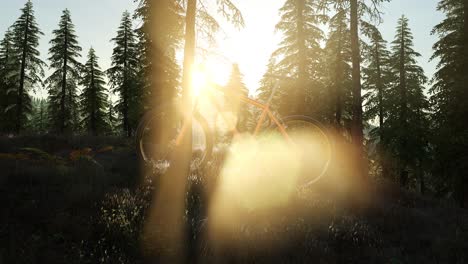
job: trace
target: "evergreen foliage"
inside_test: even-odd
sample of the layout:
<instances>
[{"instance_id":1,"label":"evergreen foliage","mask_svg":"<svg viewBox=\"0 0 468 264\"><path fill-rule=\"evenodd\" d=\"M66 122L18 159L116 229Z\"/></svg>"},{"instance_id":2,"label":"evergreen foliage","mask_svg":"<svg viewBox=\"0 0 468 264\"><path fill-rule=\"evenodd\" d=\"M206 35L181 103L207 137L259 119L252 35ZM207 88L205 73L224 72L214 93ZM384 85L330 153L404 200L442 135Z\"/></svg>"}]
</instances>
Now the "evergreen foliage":
<instances>
[{"instance_id":1,"label":"evergreen foliage","mask_svg":"<svg viewBox=\"0 0 468 264\"><path fill-rule=\"evenodd\" d=\"M84 88L80 97L80 103L82 114L81 126L90 134L95 135L101 135L106 132L108 132L110 128L109 122L114 120L109 120L106 111L108 100L105 86L104 75L98 64L98 59L93 48L90 48L88 55L88 59L84 67L82 81L81 83Z\"/></svg>"},{"instance_id":2,"label":"evergreen foliage","mask_svg":"<svg viewBox=\"0 0 468 264\"><path fill-rule=\"evenodd\" d=\"M29 129L34 133L37 134L45 134L48 130L49 126L48 118L49 120L48 113L48 102L46 99L40 98L33 98L32 103L32 107L33 111L32 111Z\"/></svg>"},{"instance_id":3,"label":"evergreen foliage","mask_svg":"<svg viewBox=\"0 0 468 264\"><path fill-rule=\"evenodd\" d=\"M349 23L349 19L348 12L342 4L336 6L336 14L332 16L329 22L329 33L325 48L325 53L327 64L327 72L326 76L327 84L328 105L329 119L331 123L334 122L338 128L344 125L349 130L351 119L351 77L351 49Z\"/></svg>"},{"instance_id":4,"label":"evergreen foliage","mask_svg":"<svg viewBox=\"0 0 468 264\"><path fill-rule=\"evenodd\" d=\"M175 59L176 49L181 47L180 46L183 35L183 8L177 1L163 0L157 2L145 0L141 0L138 8L136 11L136 17L142 20L141 26L136 30L138 39L138 64L137 83L142 95L141 102L146 110L157 106L163 103L177 95L177 91L180 87L180 68ZM158 19L158 23L152 23L152 17L158 17L164 19ZM159 31L159 35L154 33Z\"/></svg>"},{"instance_id":5,"label":"evergreen foliage","mask_svg":"<svg viewBox=\"0 0 468 264\"><path fill-rule=\"evenodd\" d=\"M113 51L111 68L107 70L111 86L119 95L119 100L117 104L117 108L122 119L122 127L124 134L130 137L137 124L139 115L140 99L141 97L136 84L138 69L138 62L137 41L135 32L133 29L130 13L124 12L116 37L112 39L115 45Z\"/></svg>"},{"instance_id":6,"label":"evergreen foliage","mask_svg":"<svg viewBox=\"0 0 468 264\"><path fill-rule=\"evenodd\" d=\"M433 174L438 176L435 180L437 188L442 194L454 189L454 194L461 205L468 206L466 197L468 197L468 180L465 173L468 162L468 126L466 120L468 113L468 106L466 102L468 91L466 87L468 71L467 63L468 37L468 2L460 0L441 0L438 5L438 11L444 12L446 17L442 22L435 26L432 33L438 36L439 40L433 46L434 53L432 59L438 59L437 70L433 77L430 91L432 108L434 112L431 119L433 134L431 142L434 150Z\"/></svg>"},{"instance_id":7,"label":"evergreen foliage","mask_svg":"<svg viewBox=\"0 0 468 264\"><path fill-rule=\"evenodd\" d=\"M446 18L434 27L432 34L439 38L433 47L434 52L432 59L439 61L429 89L430 101L426 97L426 87L429 83L417 61L421 55L413 49L413 38L406 17L399 19L395 38L389 49L377 27L381 20L380 4L388 0L286 0L279 11L280 19L275 28L282 37L279 47L271 54L266 71L257 90L260 101L268 101L274 86L280 84L271 102L271 109L283 116L293 114L309 115L335 128L343 137L362 149L352 155L359 159L368 154L382 167L381 175L396 177L404 187L414 187L417 181L421 191L430 190L442 195L454 195L462 205L468 194L468 181L464 174L468 160L468 122L464 122L468 113L466 84L468 79L468 4L462 0L439 0L438 10L446 14ZM78 61L81 51L69 11L64 10L49 46L50 76L43 82L45 62L41 61L38 48L41 32L36 22L32 2L28 0L16 22L8 29L0 43L0 133L62 133L70 134L83 128L87 133L98 135L118 133L131 137L144 111L160 106L184 94L181 79L188 83L197 48L204 49L203 44L214 44L221 24L210 8L217 7L218 15L239 28L245 24L241 12L230 0L211 1L207 0L176 1L170 0L134 0L140 3L133 18L125 11L115 37L111 67L102 74L94 50L90 50L85 66ZM237 130L249 130L251 115L258 113L231 97L227 99L230 109L238 114ZM238 65L234 65L226 88L234 93L248 95ZM32 92L45 83L49 95L47 100L32 97ZM184 73L175 55L184 48ZM369 134L363 134L363 125L372 128ZM111 91L106 90L105 77L109 78ZM365 163L360 169L366 175ZM136 19L138 26L135 30L133 24Z\"/></svg>"},{"instance_id":8,"label":"evergreen foliage","mask_svg":"<svg viewBox=\"0 0 468 264\"><path fill-rule=\"evenodd\" d=\"M78 43L73 23L72 22L69 10L65 9L62 14L59 24L59 28L53 31L54 38L50 41L51 47L49 50L49 55L50 67L53 72L46 80L49 96L49 106L50 128L53 132L64 133L72 133L78 127L79 119L77 96L77 90L80 77L80 73L82 65L77 59L80 57L81 48Z\"/></svg>"},{"instance_id":9,"label":"evergreen foliage","mask_svg":"<svg viewBox=\"0 0 468 264\"><path fill-rule=\"evenodd\" d=\"M15 119L15 111L17 89L15 85L18 81L13 77L17 77L16 65L13 41L13 37L11 29L7 29L5 36L0 43L0 132L10 132L14 131Z\"/></svg>"},{"instance_id":10,"label":"evergreen foliage","mask_svg":"<svg viewBox=\"0 0 468 264\"><path fill-rule=\"evenodd\" d=\"M39 58L40 54L37 48L39 45L39 37L43 34L39 28L35 18L32 2L29 0L21 10L21 14L17 21L12 26L12 45L14 49L13 56L13 60L19 63L12 74L11 78L14 80L14 88L16 91L16 102L14 106L16 114L15 119L15 132L20 133L23 127L28 121L28 116L32 110L30 91L34 89L37 85L42 84L42 78L44 74L43 68L46 64Z\"/></svg>"},{"instance_id":11,"label":"evergreen foliage","mask_svg":"<svg viewBox=\"0 0 468 264\"><path fill-rule=\"evenodd\" d=\"M407 186L408 182L408 170L412 169L415 170L415 165L421 162L421 159L427 156L426 152L427 148L427 128L428 130L427 112L429 107L428 102L424 94L424 84L428 81L422 68L418 65L416 59L421 55L413 49L413 37L406 17L403 16L399 19L394 42L392 42L391 49L390 64L392 69L393 85L387 97L389 101L389 107L387 111L388 116L383 129L384 137L388 140L389 147L397 160L396 169L399 173L401 186Z\"/></svg>"},{"instance_id":12,"label":"evergreen foliage","mask_svg":"<svg viewBox=\"0 0 468 264\"><path fill-rule=\"evenodd\" d=\"M116 134L119 132L117 131L118 125L118 121L116 108L113 102L110 98L110 96L108 96L107 109L106 118L107 116L107 122L109 125L109 134Z\"/></svg>"},{"instance_id":13,"label":"evergreen foliage","mask_svg":"<svg viewBox=\"0 0 468 264\"><path fill-rule=\"evenodd\" d=\"M281 102L274 100L273 103L277 104L279 111L285 114L290 114L295 112L303 114L322 111L319 97L323 91L323 83L321 79L323 72L321 68L323 60L323 51L319 43L325 39L324 33L319 26L325 23L328 18L325 14L320 13L320 7L316 1L304 0L287 0L280 10L281 18L280 22L276 26L276 30L281 32L284 36L279 48L272 53L268 71L273 72L277 75L291 78L286 82L281 82L279 94L282 94ZM271 84L276 82L278 78L267 73L262 81L263 84ZM260 89L261 93L266 96L270 95L272 86L268 85L266 86L262 85Z\"/></svg>"},{"instance_id":14,"label":"evergreen foliage","mask_svg":"<svg viewBox=\"0 0 468 264\"><path fill-rule=\"evenodd\" d=\"M366 66L363 70L363 87L367 92L365 96L365 112L364 116L366 120L375 120L377 117L379 126L372 134L372 138L378 138L379 142L383 145L383 133L384 123L388 109L385 103L391 83L390 53L387 47L387 43L383 38L380 32L376 29L371 33L370 44L365 44L363 48Z\"/></svg>"}]
</instances>

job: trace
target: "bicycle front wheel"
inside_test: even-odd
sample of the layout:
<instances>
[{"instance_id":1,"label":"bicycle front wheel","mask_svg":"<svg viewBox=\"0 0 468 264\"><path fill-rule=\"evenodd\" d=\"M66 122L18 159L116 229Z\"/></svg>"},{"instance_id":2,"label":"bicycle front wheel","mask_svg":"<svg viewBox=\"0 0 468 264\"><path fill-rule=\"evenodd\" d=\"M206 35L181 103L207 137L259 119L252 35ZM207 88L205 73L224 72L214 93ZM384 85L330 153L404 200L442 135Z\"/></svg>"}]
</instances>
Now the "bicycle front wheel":
<instances>
[{"instance_id":1,"label":"bicycle front wheel","mask_svg":"<svg viewBox=\"0 0 468 264\"><path fill-rule=\"evenodd\" d=\"M295 150L297 150L300 158L301 166L299 181L298 185L301 187L307 187L319 181L327 172L331 163L333 147L331 137L323 125L318 121L310 117L298 115L296 116L290 116L282 119L282 127L275 126L275 131L283 133L283 136L290 140Z\"/></svg>"},{"instance_id":2,"label":"bicycle front wheel","mask_svg":"<svg viewBox=\"0 0 468 264\"><path fill-rule=\"evenodd\" d=\"M183 132L184 121L183 114L179 112L169 116L168 109L168 107L162 107L158 110L152 111L146 114L142 119L138 127L136 138L137 151L140 157L143 161L154 169L160 171L164 171L172 164L171 156L177 144L177 140ZM192 158L191 165L192 169L204 166L210 157L212 150L212 139L210 135L208 122L197 112L195 112L192 121Z\"/></svg>"}]
</instances>

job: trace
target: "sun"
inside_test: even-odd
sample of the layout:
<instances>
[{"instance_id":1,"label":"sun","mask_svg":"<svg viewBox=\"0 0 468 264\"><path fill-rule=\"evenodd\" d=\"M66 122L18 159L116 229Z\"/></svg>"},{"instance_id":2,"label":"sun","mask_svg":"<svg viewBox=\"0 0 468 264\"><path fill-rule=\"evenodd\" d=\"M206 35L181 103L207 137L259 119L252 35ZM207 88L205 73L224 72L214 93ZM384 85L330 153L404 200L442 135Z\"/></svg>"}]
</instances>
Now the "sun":
<instances>
[{"instance_id":1,"label":"sun","mask_svg":"<svg viewBox=\"0 0 468 264\"><path fill-rule=\"evenodd\" d=\"M225 85L229 76L231 68L226 63L222 63L212 58L206 58L202 63L198 63L193 67L191 79L191 85L192 95L197 97L202 96L204 92L214 85L221 86Z\"/></svg>"},{"instance_id":2,"label":"sun","mask_svg":"<svg viewBox=\"0 0 468 264\"><path fill-rule=\"evenodd\" d=\"M204 90L209 87L209 76L207 71L206 68L201 65L198 65L193 69L191 79L191 87L192 95L196 97L199 97L203 91Z\"/></svg>"}]
</instances>

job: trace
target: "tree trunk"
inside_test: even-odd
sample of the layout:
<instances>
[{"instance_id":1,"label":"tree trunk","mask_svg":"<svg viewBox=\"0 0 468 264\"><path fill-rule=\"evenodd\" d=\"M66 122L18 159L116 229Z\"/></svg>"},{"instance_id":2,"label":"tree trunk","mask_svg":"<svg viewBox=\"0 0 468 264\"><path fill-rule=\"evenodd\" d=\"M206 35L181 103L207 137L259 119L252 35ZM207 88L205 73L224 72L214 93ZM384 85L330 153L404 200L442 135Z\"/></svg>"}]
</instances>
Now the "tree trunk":
<instances>
[{"instance_id":1,"label":"tree trunk","mask_svg":"<svg viewBox=\"0 0 468 264\"><path fill-rule=\"evenodd\" d=\"M196 19L197 0L188 0L187 6L186 23L185 43L183 73L183 81L182 85L183 89L183 100L184 106L190 118L188 120L188 130L185 135L182 148L180 149L181 153L180 158L181 171L177 172L181 178L181 180L187 180L190 170L190 165L192 157L192 113L191 82L195 57L196 37L195 33ZM195 250L198 248L196 244L194 227L191 223L191 219L186 224L188 239L188 253L186 257L192 261L197 262L196 258L197 255ZM193 211L195 208L186 208L186 210Z\"/></svg>"},{"instance_id":2,"label":"tree trunk","mask_svg":"<svg viewBox=\"0 0 468 264\"><path fill-rule=\"evenodd\" d=\"M404 32L405 28L404 19L402 23L401 34L400 58L399 73L399 79L400 83L399 86L401 102L400 105L401 110L400 117L400 128L403 132L406 128L407 118L407 96L406 77L405 56L406 58L405 47L406 43L405 42L405 37ZM404 154L401 158L400 165L400 182L402 187L406 187L407 180L403 179L407 177L406 165L408 157ZM399 149L405 150L407 143L406 135L404 133L400 140L401 148Z\"/></svg>"},{"instance_id":3,"label":"tree trunk","mask_svg":"<svg viewBox=\"0 0 468 264\"><path fill-rule=\"evenodd\" d=\"M65 102L66 98L67 76L67 66L68 60L67 62L68 56L67 57L68 43L68 34L67 23L65 26L65 39L63 55L64 56L64 60L62 72L63 76L62 75L61 100L61 117L60 132L62 135L65 131L66 127L65 125L66 119L65 110L66 112ZM71 113L72 109L69 109L70 113ZM69 107L72 108L71 104ZM71 114L70 118L72 118Z\"/></svg>"},{"instance_id":4,"label":"tree trunk","mask_svg":"<svg viewBox=\"0 0 468 264\"><path fill-rule=\"evenodd\" d=\"M43 123L44 125L44 107L43 102L44 102L41 98L40 105L40 117L39 130L41 134L44 130L45 129Z\"/></svg>"},{"instance_id":5,"label":"tree trunk","mask_svg":"<svg viewBox=\"0 0 468 264\"><path fill-rule=\"evenodd\" d=\"M97 93L94 80L94 66L92 66L91 73L91 85L90 83L92 94L93 94L91 100L91 113L92 111L91 117L91 121L90 119L91 125L91 130L92 134L96 136L97 134L96 113L97 115L96 106Z\"/></svg>"},{"instance_id":6,"label":"tree trunk","mask_svg":"<svg viewBox=\"0 0 468 264\"><path fill-rule=\"evenodd\" d=\"M353 142L357 149L357 153L356 154L358 170L363 178L367 178L367 171L364 158L363 143L364 136L363 135L362 112L361 84L360 61L360 53L358 29L358 23L359 19L358 14L358 0L350 0L350 19L351 24L350 28L351 38L352 62L352 84L353 106L353 111L351 134Z\"/></svg>"},{"instance_id":7,"label":"tree trunk","mask_svg":"<svg viewBox=\"0 0 468 264\"><path fill-rule=\"evenodd\" d=\"M123 91L123 126L124 132L128 138L129 137L131 136L131 130L129 124L129 120L128 113L129 107L128 103L129 99L129 88L127 76L128 66L127 59L128 61L127 53L128 53L127 32L127 28L125 24L124 41L124 55L123 84L124 88Z\"/></svg>"},{"instance_id":8,"label":"tree trunk","mask_svg":"<svg viewBox=\"0 0 468 264\"><path fill-rule=\"evenodd\" d=\"M338 51L336 58L335 73L335 120L337 129L341 129L342 109L342 86L344 82L343 81L343 74L341 66L342 58L342 41L343 37L342 32L342 26L340 22L339 31L339 40L337 49Z\"/></svg>"},{"instance_id":9,"label":"tree trunk","mask_svg":"<svg viewBox=\"0 0 468 264\"><path fill-rule=\"evenodd\" d=\"M379 124L379 132L380 141L379 145L378 154L380 158L380 162L382 167L382 173L384 177L388 176L388 165L385 160L384 150L385 152L384 126L384 114L383 99L384 95L383 86L382 76L381 61L381 55L379 52L379 46L378 37L374 36L375 53L374 55L376 59L377 75L377 84L376 82L378 92Z\"/></svg>"},{"instance_id":10,"label":"tree trunk","mask_svg":"<svg viewBox=\"0 0 468 264\"><path fill-rule=\"evenodd\" d=\"M463 68L465 79L465 84L468 79L468 0L464 0L464 22L463 37L464 53L465 59L462 61L464 62L463 67L465 68Z\"/></svg>"},{"instance_id":11,"label":"tree trunk","mask_svg":"<svg viewBox=\"0 0 468 264\"><path fill-rule=\"evenodd\" d=\"M296 0L297 6L297 14L298 18L297 23L297 27L298 55L299 59L298 72L298 85L294 88L296 89L293 103L294 107L293 111L296 115L305 110L305 95L307 75L307 59L305 39L304 28L304 16L305 0Z\"/></svg>"},{"instance_id":12,"label":"tree trunk","mask_svg":"<svg viewBox=\"0 0 468 264\"><path fill-rule=\"evenodd\" d=\"M197 0L188 0L187 7L185 40L183 70L182 85L183 90L182 94L184 105L187 109L187 110L191 110L191 82L192 72L195 56L195 24L196 8Z\"/></svg>"},{"instance_id":13,"label":"tree trunk","mask_svg":"<svg viewBox=\"0 0 468 264\"><path fill-rule=\"evenodd\" d=\"M377 71L377 84L376 82L378 92L379 110L379 115L380 141L383 142L383 133L384 119L383 114L384 116L383 101L383 89L382 78L381 63L379 49L378 43L376 40L375 45L375 51Z\"/></svg>"},{"instance_id":14,"label":"tree trunk","mask_svg":"<svg viewBox=\"0 0 468 264\"><path fill-rule=\"evenodd\" d=\"M21 71L20 74L20 82L18 91L17 106L16 127L16 131L18 135L21 131L22 127L23 104L24 83L25 79L26 61L26 54L28 38L29 24L29 10L28 13L26 17L26 22L24 32L24 37L22 51Z\"/></svg>"},{"instance_id":15,"label":"tree trunk","mask_svg":"<svg viewBox=\"0 0 468 264\"><path fill-rule=\"evenodd\" d=\"M157 258L159 263L197 263L196 259L192 259L188 261L187 257L192 257L191 251L187 254L186 249L191 248L197 249L196 245L187 247L187 243L193 243L187 240L186 234L193 234L192 224L188 224L184 221L186 209L187 184L190 167L192 152L192 131L191 118L187 118L183 120L189 123L179 146L175 148L171 161L171 165L164 176L160 178L158 189L154 192L156 196L145 227L149 234L155 234L148 238L150 240L148 244L155 248L154 252L160 252ZM195 52L195 21L197 0L188 0L185 21L185 41L183 71L182 82L182 105L184 113L188 117L192 117L191 86L191 78ZM154 6L152 9L152 27L157 28L157 23L161 23L163 15L156 7L161 7L171 1L163 2L159 0L153 2ZM172 117L157 125L162 130L157 133L162 134L168 133L163 130L171 125L165 125L164 122L171 122ZM154 67L164 67L161 63L161 58L156 56L153 59ZM152 35L155 47L161 47L162 43L157 43L159 31ZM173 111L176 109L169 109Z\"/></svg>"},{"instance_id":16,"label":"tree trunk","mask_svg":"<svg viewBox=\"0 0 468 264\"><path fill-rule=\"evenodd\" d=\"M464 28L463 32L464 40L463 38L464 52L463 69L464 75L464 86L463 93L461 97L464 111L463 110L463 115L465 118L468 114L468 106L465 101L468 95L468 90L466 86L468 82L468 0L463 0L464 8ZM464 173L463 183L464 187L464 203L462 207L467 208L468 206L468 176ZM468 159L467 147L465 143L462 147L462 153L464 160ZM468 132L468 127L467 122L464 122L463 131L465 136Z\"/></svg>"}]
</instances>

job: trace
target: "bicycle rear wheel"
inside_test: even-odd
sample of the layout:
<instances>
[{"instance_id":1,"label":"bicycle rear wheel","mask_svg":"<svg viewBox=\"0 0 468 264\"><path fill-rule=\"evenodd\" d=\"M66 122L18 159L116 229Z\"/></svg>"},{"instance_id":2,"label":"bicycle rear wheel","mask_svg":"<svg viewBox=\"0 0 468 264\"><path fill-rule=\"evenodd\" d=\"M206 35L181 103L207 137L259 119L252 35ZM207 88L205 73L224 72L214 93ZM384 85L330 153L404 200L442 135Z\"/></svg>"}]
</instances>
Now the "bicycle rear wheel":
<instances>
[{"instance_id":1,"label":"bicycle rear wheel","mask_svg":"<svg viewBox=\"0 0 468 264\"><path fill-rule=\"evenodd\" d=\"M301 160L301 170L298 184L301 187L307 187L319 181L326 173L331 163L333 148L331 137L323 125L318 121L310 117L298 115L296 116L290 116L282 119L282 124L287 136L287 138L291 140L295 150ZM275 131L280 132L280 128L275 125Z\"/></svg>"},{"instance_id":2,"label":"bicycle rear wheel","mask_svg":"<svg viewBox=\"0 0 468 264\"><path fill-rule=\"evenodd\" d=\"M137 130L136 139L137 152L141 160L156 170L164 172L171 164L171 154L175 148L177 137L182 133L184 121L182 113L178 112L171 116L167 111L171 106L161 107L159 109L149 112L142 118ZM195 112L192 121L192 154L191 169L196 168L203 167L206 163L211 155L213 145L208 122L197 112Z\"/></svg>"}]
</instances>

